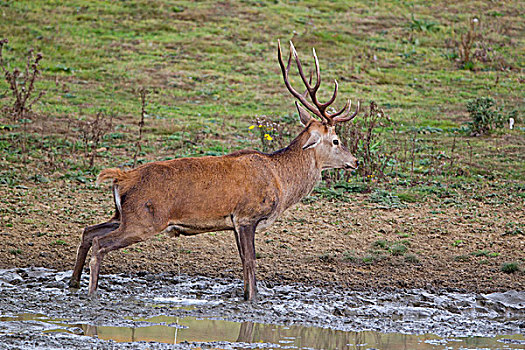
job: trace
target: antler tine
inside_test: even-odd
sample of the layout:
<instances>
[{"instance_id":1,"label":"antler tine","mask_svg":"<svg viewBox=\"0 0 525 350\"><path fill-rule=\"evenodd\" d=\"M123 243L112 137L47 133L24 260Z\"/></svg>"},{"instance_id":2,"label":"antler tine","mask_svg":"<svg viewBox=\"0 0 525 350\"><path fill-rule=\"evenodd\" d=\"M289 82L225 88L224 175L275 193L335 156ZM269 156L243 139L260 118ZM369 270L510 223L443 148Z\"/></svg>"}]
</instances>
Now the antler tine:
<instances>
[{"instance_id":1,"label":"antler tine","mask_svg":"<svg viewBox=\"0 0 525 350\"><path fill-rule=\"evenodd\" d=\"M316 74L316 79L317 77L315 88L314 86L314 91L317 91L321 83L321 78L319 64L318 58L316 54L315 48L312 48L315 66Z\"/></svg>"},{"instance_id":2,"label":"antler tine","mask_svg":"<svg viewBox=\"0 0 525 350\"><path fill-rule=\"evenodd\" d=\"M314 59L316 75L317 80L314 87L311 86L311 78L309 82L307 81L302 68L298 55L292 42L290 40L290 43L298 68L299 73L305 85L313 103L317 108L322 116L322 119L331 124L332 124L331 116L326 113L326 108L334 102L337 95L337 90L338 88L337 81L335 81L335 88L334 93L328 102L324 103L320 103L317 98L317 92L320 86L321 78L318 58L314 47L312 51Z\"/></svg>"},{"instance_id":3,"label":"antler tine","mask_svg":"<svg viewBox=\"0 0 525 350\"><path fill-rule=\"evenodd\" d=\"M344 112L348 113L350 109L352 103L350 99L348 99L346 103L342 109L330 115L330 119L331 117L332 119L337 116L338 116Z\"/></svg>"},{"instance_id":4,"label":"antler tine","mask_svg":"<svg viewBox=\"0 0 525 350\"><path fill-rule=\"evenodd\" d=\"M322 119L326 119L320 111L314 106L306 100L306 94L304 95L296 91L291 85L288 78L288 73L290 66L292 55L295 50L292 43L290 50L290 54L287 67L285 68L282 56L281 48L280 44L280 40L278 40L278 59L281 69L283 76L284 82L287 88L293 96L299 100L306 108L316 115ZM298 53L295 52L296 58Z\"/></svg>"},{"instance_id":5,"label":"antler tine","mask_svg":"<svg viewBox=\"0 0 525 350\"><path fill-rule=\"evenodd\" d=\"M316 94L320 86L321 78L318 58L315 49L313 49L314 62L315 64L316 83L312 88L313 70L308 81L305 75L301 63L296 50L292 42L290 40L290 53L287 66L285 67L283 62L280 41L278 39L278 59L282 72L285 84L287 88L295 98L296 98L310 111L320 118L329 125L333 125L338 122L344 122L353 119L358 113L361 105L358 103L355 113L350 115L351 102L349 99L343 108L337 112L329 115L325 110L336 100L338 89L338 83L334 79L334 91L330 99L325 103L320 103L317 98ZM289 81L288 75L291 63L292 56L294 56L300 76L306 88L305 92L301 94L292 87ZM307 100L308 95L310 96L312 103Z\"/></svg>"},{"instance_id":6,"label":"antler tine","mask_svg":"<svg viewBox=\"0 0 525 350\"><path fill-rule=\"evenodd\" d=\"M315 94L319 86L318 81L317 81L315 86L312 88L311 84L312 80L312 73L310 76L310 81L308 81L304 74L300 60L296 50L292 42L290 40L291 55L292 53L294 57L296 62L299 74L308 92L312 98L312 102L317 106L317 104L313 97ZM318 66L316 62L316 71L318 71ZM323 113L322 109L320 112ZM315 50L314 53L315 55Z\"/></svg>"},{"instance_id":7,"label":"antler tine","mask_svg":"<svg viewBox=\"0 0 525 350\"><path fill-rule=\"evenodd\" d=\"M330 99L330 100L323 104L321 104L320 108L322 108L324 110L334 102L337 95L338 89L338 85L337 80L334 80L334 91L332 96Z\"/></svg>"},{"instance_id":8,"label":"antler tine","mask_svg":"<svg viewBox=\"0 0 525 350\"><path fill-rule=\"evenodd\" d=\"M309 80L309 84L311 85L313 78L313 71L311 71L310 74ZM306 96L307 96L309 92L307 88L304 93L301 95L306 98Z\"/></svg>"},{"instance_id":9,"label":"antler tine","mask_svg":"<svg viewBox=\"0 0 525 350\"><path fill-rule=\"evenodd\" d=\"M331 117L334 123L343 122L345 122L351 120L359 113L360 109L360 104L359 100L357 103L357 107L355 111L352 115L348 115L350 111L351 104L351 100L348 100L347 104L341 111L334 114ZM345 109L346 111L343 115L337 116L338 115L344 111Z\"/></svg>"}]
</instances>

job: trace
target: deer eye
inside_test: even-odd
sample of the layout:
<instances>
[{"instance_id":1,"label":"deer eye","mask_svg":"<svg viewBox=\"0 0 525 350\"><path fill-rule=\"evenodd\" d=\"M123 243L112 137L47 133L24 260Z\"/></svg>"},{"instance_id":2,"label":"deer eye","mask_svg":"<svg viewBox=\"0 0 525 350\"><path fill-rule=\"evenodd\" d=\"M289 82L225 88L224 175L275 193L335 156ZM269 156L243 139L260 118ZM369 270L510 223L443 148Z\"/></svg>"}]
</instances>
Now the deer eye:
<instances>
[{"instance_id":1,"label":"deer eye","mask_svg":"<svg viewBox=\"0 0 525 350\"><path fill-rule=\"evenodd\" d=\"M338 139L334 139L333 142L334 145L338 145L339 144L339 140Z\"/></svg>"}]
</instances>

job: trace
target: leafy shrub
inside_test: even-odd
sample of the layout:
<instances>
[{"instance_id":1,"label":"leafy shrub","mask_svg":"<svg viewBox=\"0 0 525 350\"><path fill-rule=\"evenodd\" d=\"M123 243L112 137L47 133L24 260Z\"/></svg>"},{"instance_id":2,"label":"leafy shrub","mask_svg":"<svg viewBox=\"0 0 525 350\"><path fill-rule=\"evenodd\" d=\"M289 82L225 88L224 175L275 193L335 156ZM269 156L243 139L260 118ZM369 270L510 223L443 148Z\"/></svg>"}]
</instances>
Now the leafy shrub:
<instances>
[{"instance_id":1,"label":"leafy shrub","mask_svg":"<svg viewBox=\"0 0 525 350\"><path fill-rule=\"evenodd\" d=\"M504 127L507 120L511 117L516 120L517 115L517 111L513 111L506 116L502 113L502 109L497 107L495 103L495 100L489 97L481 97L468 101L466 107L471 119L471 130L473 135L481 135L495 129Z\"/></svg>"},{"instance_id":2,"label":"leafy shrub","mask_svg":"<svg viewBox=\"0 0 525 350\"><path fill-rule=\"evenodd\" d=\"M370 182L375 182L385 177L385 170L389 163L391 157L387 155L386 134L384 127L391 122L390 117L372 101L368 110L358 117L352 122L336 124L336 131L340 138L345 143L352 154L359 159L360 164L357 173L360 175L363 182L367 183L365 192L370 192ZM333 185L338 186L350 180L353 173L338 169L334 169L329 171L324 172L323 177L328 187Z\"/></svg>"}]
</instances>

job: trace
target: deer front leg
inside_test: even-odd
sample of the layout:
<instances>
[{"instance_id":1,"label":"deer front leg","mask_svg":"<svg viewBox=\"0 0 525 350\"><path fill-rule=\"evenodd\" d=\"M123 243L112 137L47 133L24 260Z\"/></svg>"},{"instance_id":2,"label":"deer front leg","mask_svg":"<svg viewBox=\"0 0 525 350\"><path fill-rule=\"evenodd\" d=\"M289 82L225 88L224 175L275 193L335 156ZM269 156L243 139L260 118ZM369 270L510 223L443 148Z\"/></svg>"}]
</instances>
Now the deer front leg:
<instances>
[{"instance_id":1,"label":"deer front leg","mask_svg":"<svg viewBox=\"0 0 525 350\"><path fill-rule=\"evenodd\" d=\"M248 225L241 225L235 229L236 233L236 239L238 235L238 247L243 266L244 290L244 299L250 301L256 299L257 291L255 273L255 246L254 242L255 234L255 224L250 224Z\"/></svg>"},{"instance_id":2,"label":"deer front leg","mask_svg":"<svg viewBox=\"0 0 525 350\"><path fill-rule=\"evenodd\" d=\"M105 236L107 234L115 230L119 227L120 223L118 222L107 222L101 224L90 226L84 229L82 236L82 239L77 251L76 261L73 273L69 283L69 286L73 288L80 288L80 280L87 255L88 252L92 245L92 242L95 237Z\"/></svg>"}]
</instances>

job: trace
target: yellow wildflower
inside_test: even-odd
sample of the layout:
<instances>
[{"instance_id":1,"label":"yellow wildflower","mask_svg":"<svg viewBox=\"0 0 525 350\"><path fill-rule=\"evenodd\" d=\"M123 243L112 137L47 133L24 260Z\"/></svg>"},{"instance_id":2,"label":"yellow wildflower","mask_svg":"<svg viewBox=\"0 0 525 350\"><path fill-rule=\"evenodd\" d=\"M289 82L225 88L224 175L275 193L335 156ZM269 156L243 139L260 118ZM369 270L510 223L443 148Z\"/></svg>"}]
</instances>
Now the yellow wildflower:
<instances>
[{"instance_id":1,"label":"yellow wildflower","mask_svg":"<svg viewBox=\"0 0 525 350\"><path fill-rule=\"evenodd\" d=\"M255 128L255 125L251 125L249 128L249 130L251 130Z\"/></svg>"}]
</instances>

